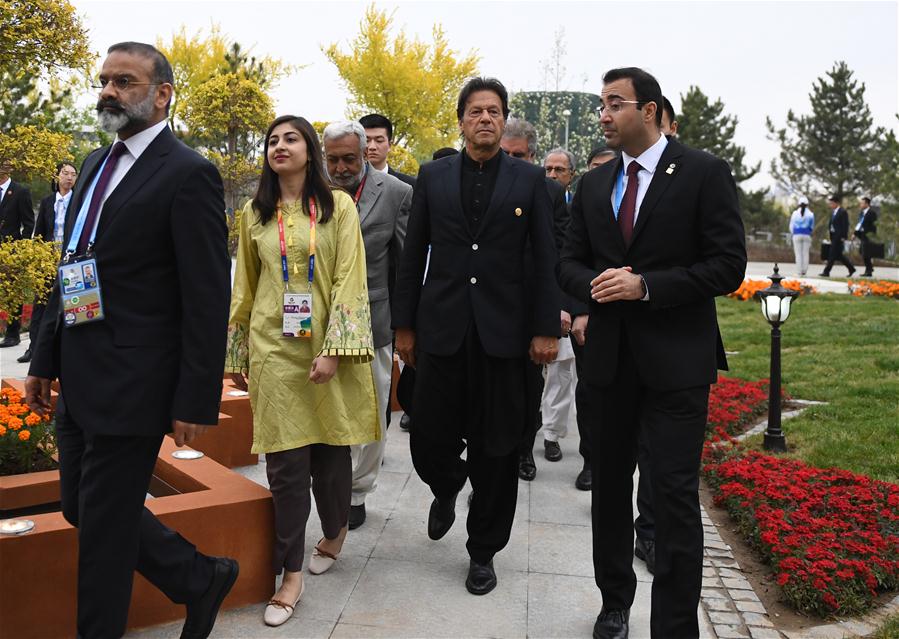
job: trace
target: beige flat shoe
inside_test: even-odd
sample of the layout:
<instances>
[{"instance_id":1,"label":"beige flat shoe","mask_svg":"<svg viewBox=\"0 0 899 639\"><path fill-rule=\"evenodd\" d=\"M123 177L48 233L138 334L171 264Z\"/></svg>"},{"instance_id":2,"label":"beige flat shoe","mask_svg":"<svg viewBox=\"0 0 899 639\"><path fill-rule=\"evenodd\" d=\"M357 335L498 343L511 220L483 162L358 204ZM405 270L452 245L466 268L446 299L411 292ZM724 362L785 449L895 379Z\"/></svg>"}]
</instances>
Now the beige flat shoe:
<instances>
[{"instance_id":1,"label":"beige flat shoe","mask_svg":"<svg viewBox=\"0 0 899 639\"><path fill-rule=\"evenodd\" d=\"M308 565L308 571L312 574L318 575L324 573L330 569L337 560L339 555L332 554L319 547L323 539L316 545Z\"/></svg>"},{"instance_id":2,"label":"beige flat shoe","mask_svg":"<svg viewBox=\"0 0 899 639\"><path fill-rule=\"evenodd\" d=\"M292 605L276 599L272 599L266 607L264 614L264 621L266 625L274 627L282 625L291 618L298 603L303 594L305 587L304 581L301 586L300 592L295 601Z\"/></svg>"}]
</instances>

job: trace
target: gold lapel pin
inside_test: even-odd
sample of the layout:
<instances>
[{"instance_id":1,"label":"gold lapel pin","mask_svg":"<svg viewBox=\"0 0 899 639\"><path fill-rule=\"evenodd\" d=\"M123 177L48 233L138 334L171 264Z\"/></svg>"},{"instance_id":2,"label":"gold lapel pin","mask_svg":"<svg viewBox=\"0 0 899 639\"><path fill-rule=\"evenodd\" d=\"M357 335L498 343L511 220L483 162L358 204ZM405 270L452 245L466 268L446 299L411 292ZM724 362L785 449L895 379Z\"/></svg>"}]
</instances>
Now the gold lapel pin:
<instances>
[{"instance_id":1,"label":"gold lapel pin","mask_svg":"<svg viewBox=\"0 0 899 639\"><path fill-rule=\"evenodd\" d=\"M516 216L521 216L522 214L522 209L520 208L516 208L514 212Z\"/></svg>"},{"instance_id":2,"label":"gold lapel pin","mask_svg":"<svg viewBox=\"0 0 899 639\"><path fill-rule=\"evenodd\" d=\"M676 165L674 164L676 163L671 163L667 169L665 173L670 175L673 174Z\"/></svg>"}]
</instances>

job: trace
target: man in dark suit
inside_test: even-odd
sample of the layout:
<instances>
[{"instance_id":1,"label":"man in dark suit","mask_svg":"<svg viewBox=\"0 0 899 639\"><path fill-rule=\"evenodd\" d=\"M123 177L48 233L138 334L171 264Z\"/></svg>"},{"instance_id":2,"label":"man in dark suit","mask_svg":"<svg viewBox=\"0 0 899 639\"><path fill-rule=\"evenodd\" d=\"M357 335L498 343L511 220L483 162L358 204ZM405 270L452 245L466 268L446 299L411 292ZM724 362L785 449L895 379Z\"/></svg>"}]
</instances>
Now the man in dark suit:
<instances>
[{"instance_id":1,"label":"man in dark suit","mask_svg":"<svg viewBox=\"0 0 899 639\"><path fill-rule=\"evenodd\" d=\"M373 168L381 172L385 172L414 187L416 182L416 177L397 171L388 165L388 154L393 141L393 124L386 116L379 114L369 114L359 120L366 132L367 142L367 154L366 158Z\"/></svg>"},{"instance_id":2,"label":"man in dark suit","mask_svg":"<svg viewBox=\"0 0 899 639\"><path fill-rule=\"evenodd\" d=\"M632 496L638 437L642 433L652 461L651 486L656 522L656 551L651 614L652 637L698 637L697 610L701 585L703 536L698 498L699 468L707 418L709 388L726 362L718 330L714 298L738 288L747 262L735 183L727 163L660 134L662 94L656 79L639 68L609 70L601 94L601 125L608 145L621 151L621 158L584 174L572 205L572 219L558 271L562 288L590 305L584 368L586 381L599 406L593 430L593 545L595 577L604 601L592 635L598 639L628 637L629 612L637 585L631 558L633 539Z\"/></svg>"},{"instance_id":3,"label":"man in dark suit","mask_svg":"<svg viewBox=\"0 0 899 639\"><path fill-rule=\"evenodd\" d=\"M170 432L179 447L218 423L229 298L229 260L221 179L214 166L176 139L165 123L173 88L172 69L164 56L150 45L128 42L111 46L99 76L98 121L105 130L117 133L114 145L91 152L82 166L82 177L68 209L63 245L67 270L77 268L82 256L95 258L104 315L101 320L73 324L62 316L58 282L48 303L26 384L26 399L34 410L48 411L51 380L58 377L61 389L56 416L63 515L79 529L78 634L83 637L121 637L125 630L135 569L175 602L186 604L187 612L182 638L208 637L220 605L237 578L238 564L230 559L208 557L163 524L143 505L163 436Z\"/></svg>"},{"instance_id":4,"label":"man in dark suit","mask_svg":"<svg viewBox=\"0 0 899 639\"><path fill-rule=\"evenodd\" d=\"M70 163L64 162L57 165L57 174L54 187L54 192L42 199L39 206L34 229L34 237L47 242L61 242L64 231L66 210L71 200L72 192L77 176L77 168ZM30 361L33 353L33 348L38 340L39 330L45 307L45 304L34 304L32 312L29 330L29 346L25 353L16 360L20 363L26 363ZM55 281L55 276L48 287Z\"/></svg>"},{"instance_id":5,"label":"man in dark suit","mask_svg":"<svg viewBox=\"0 0 899 639\"><path fill-rule=\"evenodd\" d=\"M861 243L861 251L865 266L865 270L862 276L869 277L873 276L873 263L871 246L872 240L871 236L875 235L877 231L876 227L876 223L878 215L876 210L871 207L871 198L866 196L861 198L860 203L860 211L858 221L855 227L854 233L859 239Z\"/></svg>"},{"instance_id":6,"label":"man in dark suit","mask_svg":"<svg viewBox=\"0 0 899 639\"><path fill-rule=\"evenodd\" d=\"M26 239L32 237L34 225L34 216L30 191L22 184L12 181L10 175L12 168L8 162L0 158L0 241ZM0 343L0 348L16 346L20 343L20 331L21 327L20 318L22 310L20 306L15 312L14 316L8 319L5 337Z\"/></svg>"},{"instance_id":7,"label":"man in dark suit","mask_svg":"<svg viewBox=\"0 0 899 639\"><path fill-rule=\"evenodd\" d=\"M828 197L828 204L832 211L829 226L830 243L827 262L824 270L820 275L828 278L834 264L837 260L849 270L848 277L852 277L856 270L844 253L844 241L849 237L849 217L847 212L841 205L841 198L836 195Z\"/></svg>"},{"instance_id":8,"label":"man in dark suit","mask_svg":"<svg viewBox=\"0 0 899 639\"><path fill-rule=\"evenodd\" d=\"M553 241L550 202L542 169L502 154L500 143L509 111L507 90L497 79L473 78L462 89L457 104L457 116L465 144L463 153L422 165L414 193L406 242L398 273L392 317L397 349L405 364L417 367L412 411L415 420L409 441L416 471L435 496L429 513L428 534L434 540L442 538L455 520L455 499L468 478L474 492L467 521L470 562L466 587L473 595L487 594L497 585L492 558L508 543L516 505L518 486L518 448L525 425L525 368L528 356L538 364L554 360L558 349L560 299L552 271L558 255ZM533 278L522 277L525 259L533 260ZM467 462L459 457L467 446Z\"/></svg>"}]
</instances>

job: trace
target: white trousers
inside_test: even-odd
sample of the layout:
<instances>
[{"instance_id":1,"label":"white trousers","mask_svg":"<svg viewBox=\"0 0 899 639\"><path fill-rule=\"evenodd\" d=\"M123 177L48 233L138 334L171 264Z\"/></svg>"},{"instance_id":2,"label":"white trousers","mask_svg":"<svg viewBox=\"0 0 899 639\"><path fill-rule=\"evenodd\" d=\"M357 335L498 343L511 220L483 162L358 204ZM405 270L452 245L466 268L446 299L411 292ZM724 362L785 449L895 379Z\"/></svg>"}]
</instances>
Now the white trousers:
<instances>
[{"instance_id":1,"label":"white trousers","mask_svg":"<svg viewBox=\"0 0 899 639\"><path fill-rule=\"evenodd\" d=\"M556 360L545 367L545 382L541 405L543 435L545 440L556 442L567 435L570 410L573 403L576 384L575 360L570 338L559 340L559 352Z\"/></svg>"},{"instance_id":2,"label":"white trousers","mask_svg":"<svg viewBox=\"0 0 899 639\"><path fill-rule=\"evenodd\" d=\"M383 460L386 443L386 413L389 401L390 388L393 360L393 346L389 345L375 349L374 359L371 364L373 374L381 434L380 440L367 444L351 446L352 467L353 469L351 505L356 506L364 504L366 495L375 490L377 477Z\"/></svg>"},{"instance_id":3,"label":"white trousers","mask_svg":"<svg viewBox=\"0 0 899 639\"><path fill-rule=\"evenodd\" d=\"M809 265L809 259L811 243L811 236L807 235L793 235L792 238L796 264L800 275L804 276L807 272Z\"/></svg>"}]
</instances>

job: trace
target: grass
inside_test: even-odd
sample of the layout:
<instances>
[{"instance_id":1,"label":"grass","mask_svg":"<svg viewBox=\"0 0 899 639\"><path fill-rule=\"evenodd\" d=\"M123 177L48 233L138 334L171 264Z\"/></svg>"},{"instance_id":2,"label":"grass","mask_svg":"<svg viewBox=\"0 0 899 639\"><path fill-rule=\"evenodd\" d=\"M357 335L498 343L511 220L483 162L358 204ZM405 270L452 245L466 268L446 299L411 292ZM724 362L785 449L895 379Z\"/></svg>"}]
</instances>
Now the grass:
<instances>
[{"instance_id":1,"label":"grass","mask_svg":"<svg viewBox=\"0 0 899 639\"><path fill-rule=\"evenodd\" d=\"M871 639L899 639L899 614L890 617L885 621L884 625L879 628L871 637Z\"/></svg>"},{"instance_id":2,"label":"grass","mask_svg":"<svg viewBox=\"0 0 899 639\"><path fill-rule=\"evenodd\" d=\"M793 398L825 401L826 405L810 407L799 417L785 421L783 426L790 455L820 467L838 467L894 483L899 482L899 300L830 294L805 296L795 301L790 319L782 329L782 386ZM730 370L727 375L752 380L770 377L770 327L762 317L758 302L718 298L718 316L725 348L740 353L729 357ZM759 436L753 445L761 446Z\"/></svg>"}]
</instances>

